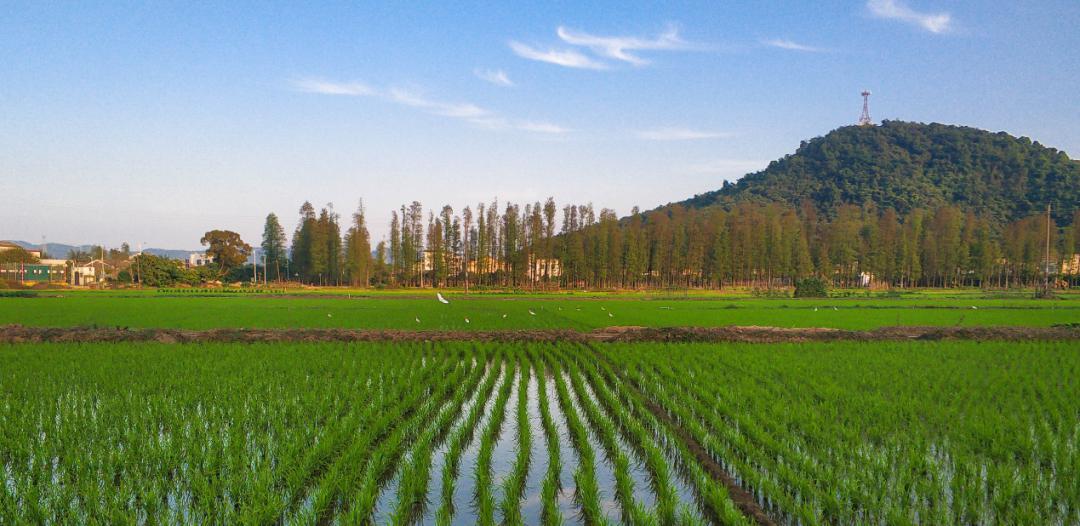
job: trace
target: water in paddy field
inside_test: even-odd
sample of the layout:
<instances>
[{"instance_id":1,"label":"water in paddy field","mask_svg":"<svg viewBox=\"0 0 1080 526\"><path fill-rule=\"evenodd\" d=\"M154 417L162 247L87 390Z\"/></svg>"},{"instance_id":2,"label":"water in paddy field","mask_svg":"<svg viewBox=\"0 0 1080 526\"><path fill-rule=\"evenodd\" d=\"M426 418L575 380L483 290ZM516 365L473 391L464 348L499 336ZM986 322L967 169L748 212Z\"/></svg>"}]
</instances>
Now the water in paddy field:
<instances>
[{"instance_id":1,"label":"water in paddy field","mask_svg":"<svg viewBox=\"0 0 1080 526\"><path fill-rule=\"evenodd\" d=\"M498 503L501 502L503 485L506 478L511 474L517 456L516 417L517 397L522 382L521 369L515 372L511 393L505 408L503 421L496 435L496 442L493 450L491 463L493 494L496 501L495 519L497 524L503 524L502 511Z\"/></svg>"},{"instance_id":2,"label":"water in paddy field","mask_svg":"<svg viewBox=\"0 0 1080 526\"><path fill-rule=\"evenodd\" d=\"M602 443L592 430L587 417L579 402L575 390L570 381L570 377L567 371L563 370L562 375L567 387L571 404L587 430L589 446L594 450L596 480L599 491L600 502L603 513L612 523L619 523L620 509L616 497L616 484L613 463L609 460Z\"/></svg>"},{"instance_id":3,"label":"water in paddy field","mask_svg":"<svg viewBox=\"0 0 1080 526\"><path fill-rule=\"evenodd\" d=\"M377 502L373 514L375 524L390 524L395 505L403 469L408 465L411 458L411 450L405 453L398 462L393 475L389 483L380 485L380 492L377 498ZM335 523L339 522L335 519Z\"/></svg>"},{"instance_id":4,"label":"water in paddy field","mask_svg":"<svg viewBox=\"0 0 1080 526\"><path fill-rule=\"evenodd\" d=\"M528 388L528 423L532 439L530 456L531 460L527 474L524 496L521 506L522 522L529 525L541 523L542 503L542 482L548 468L549 462L547 455L547 441L543 428L539 405L539 389L535 369L530 369Z\"/></svg>"},{"instance_id":5,"label":"water in paddy field","mask_svg":"<svg viewBox=\"0 0 1080 526\"><path fill-rule=\"evenodd\" d=\"M583 382L585 389L585 396L605 414L612 422L616 430L616 442L621 452L631 460L629 472L634 484L633 498L644 507L650 509L656 505L656 496L651 486L651 478L643 459L625 438L617 421L606 411L596 395L591 384L587 382Z\"/></svg>"},{"instance_id":6,"label":"water in paddy field","mask_svg":"<svg viewBox=\"0 0 1080 526\"><path fill-rule=\"evenodd\" d=\"M485 368L485 375L478 384L477 388L464 405L446 435L433 452L430 473L430 477L425 500L424 510L418 523L425 525L434 525L443 486L442 469L450 446L449 439L464 422L475 405L479 403L482 392L481 388L491 375L499 375L489 363Z\"/></svg>"},{"instance_id":7,"label":"water in paddy field","mask_svg":"<svg viewBox=\"0 0 1080 526\"><path fill-rule=\"evenodd\" d=\"M557 500L559 509L565 524L583 524L574 503L573 471L576 467L578 462L578 456L572 445L564 414L558 402L554 376L545 371L547 378L545 386L551 414L559 439L559 454L561 461L561 468L559 477L560 489Z\"/></svg>"},{"instance_id":8,"label":"water in paddy field","mask_svg":"<svg viewBox=\"0 0 1080 526\"><path fill-rule=\"evenodd\" d=\"M502 382L509 380L505 377L509 374L506 362L500 362L500 376L489 399L485 405L484 413L478 421L472 439L460 457L457 481L453 495L453 507L454 513L451 521L451 525L471 525L475 523L476 516L474 502L476 488L473 470L478 458L480 443L480 435L491 419L493 410Z\"/></svg>"}]
</instances>

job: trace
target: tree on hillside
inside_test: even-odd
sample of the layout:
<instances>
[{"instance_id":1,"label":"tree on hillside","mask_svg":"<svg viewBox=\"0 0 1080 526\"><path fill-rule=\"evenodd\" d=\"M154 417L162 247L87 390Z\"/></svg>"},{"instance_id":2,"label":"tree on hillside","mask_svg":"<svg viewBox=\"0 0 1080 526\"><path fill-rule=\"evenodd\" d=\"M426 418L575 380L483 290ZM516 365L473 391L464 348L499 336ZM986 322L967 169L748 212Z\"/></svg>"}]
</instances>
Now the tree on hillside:
<instances>
[{"instance_id":1,"label":"tree on hillside","mask_svg":"<svg viewBox=\"0 0 1080 526\"><path fill-rule=\"evenodd\" d=\"M206 254L213 258L219 269L219 276L225 276L231 269L244 264L247 258L251 253L251 246L244 242L238 233L226 230L213 230L205 233L199 243L207 247Z\"/></svg>"},{"instance_id":2,"label":"tree on hillside","mask_svg":"<svg viewBox=\"0 0 1080 526\"><path fill-rule=\"evenodd\" d=\"M268 272L273 268L273 275L275 280L280 280L281 276L281 266L284 262L287 256L285 251L286 235L275 213L270 213L266 218L261 246L265 257L265 267Z\"/></svg>"}]
</instances>

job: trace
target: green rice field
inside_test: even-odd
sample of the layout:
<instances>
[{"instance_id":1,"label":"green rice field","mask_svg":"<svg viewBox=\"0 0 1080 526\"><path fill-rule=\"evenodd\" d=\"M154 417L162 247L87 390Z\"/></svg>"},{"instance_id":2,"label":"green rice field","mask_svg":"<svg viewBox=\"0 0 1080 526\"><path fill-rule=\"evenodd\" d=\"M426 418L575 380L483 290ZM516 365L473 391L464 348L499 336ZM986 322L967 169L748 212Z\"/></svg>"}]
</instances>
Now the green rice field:
<instances>
[{"instance_id":1,"label":"green rice field","mask_svg":"<svg viewBox=\"0 0 1080 526\"><path fill-rule=\"evenodd\" d=\"M1055 300L1034 300L1027 294L1000 295L972 293L942 294L914 294L897 297L865 296L823 299L769 299L744 296L690 295L679 296L534 294L474 295L466 297L458 292L445 292L449 305L437 302L434 291L422 293L301 293L294 295L201 295L156 293L152 291L59 291L28 297L0 297L0 324L59 327L83 326L204 329L217 328L333 328L435 330L560 329L588 330L610 326L727 326L826 327L858 330L897 325L950 326L1047 326L1080 322L1080 295L1067 295Z\"/></svg>"},{"instance_id":2,"label":"green rice field","mask_svg":"<svg viewBox=\"0 0 1080 526\"><path fill-rule=\"evenodd\" d=\"M955 342L740 344L341 343L337 344L53 344L0 346L0 524L748 524L745 504L710 468L719 464L777 524L1075 524L1080 520L1080 354L1073 342Z\"/></svg>"}]
</instances>

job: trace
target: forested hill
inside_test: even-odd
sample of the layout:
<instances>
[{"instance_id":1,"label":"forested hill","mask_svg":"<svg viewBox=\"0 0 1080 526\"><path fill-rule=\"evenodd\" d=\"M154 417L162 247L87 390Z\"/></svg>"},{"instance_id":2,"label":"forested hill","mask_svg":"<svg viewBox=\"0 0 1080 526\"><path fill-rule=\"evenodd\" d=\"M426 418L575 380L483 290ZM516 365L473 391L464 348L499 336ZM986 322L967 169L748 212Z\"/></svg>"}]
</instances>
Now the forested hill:
<instances>
[{"instance_id":1,"label":"forested hill","mask_svg":"<svg viewBox=\"0 0 1080 526\"><path fill-rule=\"evenodd\" d=\"M719 204L727 206L740 201L783 202L796 206L811 201L822 214L831 215L839 205L872 203L881 209L892 207L902 214L914 208L931 208L950 204L970 210L999 224L1019 219L1045 209L1049 199L1056 209L1054 215L1059 223L1068 224L1080 204L1080 162L1071 159L1063 152L1043 146L1025 137L1018 138L1003 132L995 133L968 127L895 121L886 121L877 126L847 126L801 144L795 153L773 162L763 171L747 175L734 184L727 183L719 190L698 195L681 203L692 208Z\"/></svg>"}]
</instances>

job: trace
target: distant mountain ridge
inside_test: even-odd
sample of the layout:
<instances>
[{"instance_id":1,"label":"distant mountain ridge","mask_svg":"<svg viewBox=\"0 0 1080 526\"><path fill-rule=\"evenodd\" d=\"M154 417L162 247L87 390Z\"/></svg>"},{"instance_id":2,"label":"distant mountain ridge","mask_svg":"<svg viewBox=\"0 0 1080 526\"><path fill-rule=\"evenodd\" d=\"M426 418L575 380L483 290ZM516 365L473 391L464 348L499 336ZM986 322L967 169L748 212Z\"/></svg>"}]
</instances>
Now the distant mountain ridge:
<instances>
[{"instance_id":1,"label":"distant mountain ridge","mask_svg":"<svg viewBox=\"0 0 1080 526\"><path fill-rule=\"evenodd\" d=\"M974 211L999 223L1013 221L1045 210L1048 202L1053 203L1055 220L1060 224L1071 223L1075 212L1080 208L1080 162L1070 159L1064 152L1044 146L1025 137L1015 137L1003 132L995 133L969 127L896 121L886 121L877 126L847 126L802 143L797 151L771 163L766 169L745 176L733 184L726 182L721 189L697 195L678 204L694 208L714 205L729 206L740 201L785 203L795 206L810 202L822 213L829 215L841 204L874 204L879 208L891 207L901 213L917 208L932 208L949 204Z\"/></svg>"},{"instance_id":2,"label":"distant mountain ridge","mask_svg":"<svg viewBox=\"0 0 1080 526\"><path fill-rule=\"evenodd\" d=\"M89 250L96 245L89 244L81 245L71 245L59 243L45 243L45 251L49 258L58 259L65 259L70 252L76 249L85 251ZM190 254L203 252L201 251L174 249L146 248L143 252L161 257L186 260ZM42 248L42 243L33 243L17 240L9 241L26 249L37 250Z\"/></svg>"}]
</instances>

